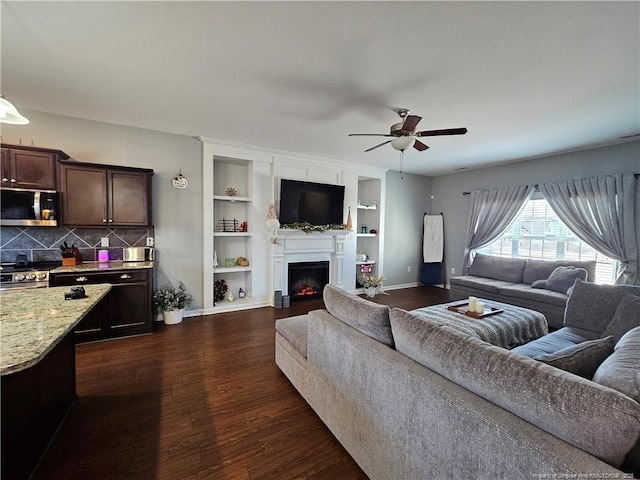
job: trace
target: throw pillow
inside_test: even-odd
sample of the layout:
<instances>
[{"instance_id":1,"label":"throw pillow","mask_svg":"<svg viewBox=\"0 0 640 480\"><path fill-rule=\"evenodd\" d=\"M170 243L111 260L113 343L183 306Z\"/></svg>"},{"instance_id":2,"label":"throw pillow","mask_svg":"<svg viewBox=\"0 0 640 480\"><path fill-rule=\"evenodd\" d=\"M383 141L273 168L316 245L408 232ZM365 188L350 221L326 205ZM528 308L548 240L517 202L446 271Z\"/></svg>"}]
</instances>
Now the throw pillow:
<instances>
[{"instance_id":1,"label":"throw pillow","mask_svg":"<svg viewBox=\"0 0 640 480\"><path fill-rule=\"evenodd\" d=\"M533 359L585 378L591 379L601 363L612 353L615 343L612 335L605 338L587 341L565 348L555 353L538 356Z\"/></svg>"},{"instance_id":2,"label":"throw pillow","mask_svg":"<svg viewBox=\"0 0 640 480\"><path fill-rule=\"evenodd\" d=\"M548 280L535 280L531 285L532 288L542 289L546 289L547 281Z\"/></svg>"},{"instance_id":3,"label":"throw pillow","mask_svg":"<svg viewBox=\"0 0 640 480\"><path fill-rule=\"evenodd\" d=\"M622 299L611 321L601 336L601 338L611 335L613 336L616 343L627 332L635 327L640 326L640 297L627 293Z\"/></svg>"},{"instance_id":4,"label":"throw pillow","mask_svg":"<svg viewBox=\"0 0 640 480\"><path fill-rule=\"evenodd\" d=\"M586 280L587 276L587 272L585 269L576 267L568 266L570 267L556 267L546 281L546 289L565 294L574 284L576 279Z\"/></svg>"},{"instance_id":5,"label":"throw pillow","mask_svg":"<svg viewBox=\"0 0 640 480\"><path fill-rule=\"evenodd\" d=\"M640 402L640 370L638 367L640 364L640 327L636 327L623 335L616 345L613 354L608 357L598 368L593 377L593 381L623 393L636 401Z\"/></svg>"}]
</instances>

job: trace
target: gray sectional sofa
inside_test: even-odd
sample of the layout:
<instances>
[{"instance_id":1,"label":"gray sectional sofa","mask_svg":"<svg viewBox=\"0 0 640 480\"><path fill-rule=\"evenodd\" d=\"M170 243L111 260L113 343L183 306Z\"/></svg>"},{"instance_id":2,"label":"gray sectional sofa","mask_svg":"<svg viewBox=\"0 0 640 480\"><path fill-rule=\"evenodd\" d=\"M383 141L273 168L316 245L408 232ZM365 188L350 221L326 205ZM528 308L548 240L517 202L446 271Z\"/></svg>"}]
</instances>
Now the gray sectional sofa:
<instances>
[{"instance_id":1,"label":"gray sectional sofa","mask_svg":"<svg viewBox=\"0 0 640 480\"><path fill-rule=\"evenodd\" d=\"M595 274L595 261L551 261L501 257L477 253L467 275L450 278L450 297L451 301L464 299L473 296L519 306L538 311L544 314L550 327L559 328L563 327L563 316L568 297L567 292L538 287L540 283L547 280L557 267L572 267L581 268L586 271L586 280L593 281ZM572 279L569 285L574 284Z\"/></svg>"},{"instance_id":2,"label":"gray sectional sofa","mask_svg":"<svg viewBox=\"0 0 640 480\"><path fill-rule=\"evenodd\" d=\"M475 337L397 308L392 309L352 295L330 285L324 291L325 310L317 310L303 316L281 319L276 322L276 363L335 436L371 479L410 480L424 479L631 478L620 469L638 468L638 439L640 435L640 402L618 390L482 341ZM637 366L640 361L640 330L639 326L623 356L623 363Z\"/></svg>"}]
</instances>

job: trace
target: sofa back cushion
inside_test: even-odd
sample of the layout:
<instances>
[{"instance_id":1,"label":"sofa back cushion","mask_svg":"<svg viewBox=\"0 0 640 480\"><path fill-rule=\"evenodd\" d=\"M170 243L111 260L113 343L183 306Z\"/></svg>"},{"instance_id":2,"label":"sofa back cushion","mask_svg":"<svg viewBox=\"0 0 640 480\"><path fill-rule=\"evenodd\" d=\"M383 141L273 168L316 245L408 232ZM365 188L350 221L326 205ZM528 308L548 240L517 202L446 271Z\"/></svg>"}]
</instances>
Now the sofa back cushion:
<instances>
[{"instance_id":1,"label":"sofa back cushion","mask_svg":"<svg viewBox=\"0 0 640 480\"><path fill-rule=\"evenodd\" d=\"M476 254L473 262L469 270L469 275L484 277L516 283L522 283L523 273L526 263L526 259L516 258L508 258L481 254Z\"/></svg>"},{"instance_id":2,"label":"sofa back cushion","mask_svg":"<svg viewBox=\"0 0 640 480\"><path fill-rule=\"evenodd\" d=\"M616 342L626 333L636 327L640 326L640 296L633 295L627 292L621 300L611 320L601 337L612 335Z\"/></svg>"},{"instance_id":3,"label":"sofa back cushion","mask_svg":"<svg viewBox=\"0 0 640 480\"><path fill-rule=\"evenodd\" d=\"M572 266L585 269L587 273L587 277L586 280L593 281L595 277L595 261L568 261L564 260L560 261L552 261L531 259L527 259L523 274L522 283L529 284L529 285L538 280L546 280L557 267L564 266L562 267Z\"/></svg>"},{"instance_id":4,"label":"sofa back cushion","mask_svg":"<svg viewBox=\"0 0 640 480\"><path fill-rule=\"evenodd\" d=\"M419 363L472 392L567 442L615 466L619 467L640 434L640 404L623 394L598 384L463 334L452 329L417 317L404 310L393 308L390 317L397 350Z\"/></svg>"},{"instance_id":5,"label":"sofa back cushion","mask_svg":"<svg viewBox=\"0 0 640 480\"><path fill-rule=\"evenodd\" d=\"M389 314L389 307L385 305L381 305L351 294L331 284L327 284L324 289L323 296L325 307L329 313L343 322L388 346L393 347L394 343L390 325Z\"/></svg>"},{"instance_id":6,"label":"sofa back cushion","mask_svg":"<svg viewBox=\"0 0 640 480\"><path fill-rule=\"evenodd\" d=\"M623 298L627 293L640 297L640 286L628 285L601 285L577 280L568 299L564 316L564 326L571 326L595 332L601 334L606 330Z\"/></svg>"}]
</instances>

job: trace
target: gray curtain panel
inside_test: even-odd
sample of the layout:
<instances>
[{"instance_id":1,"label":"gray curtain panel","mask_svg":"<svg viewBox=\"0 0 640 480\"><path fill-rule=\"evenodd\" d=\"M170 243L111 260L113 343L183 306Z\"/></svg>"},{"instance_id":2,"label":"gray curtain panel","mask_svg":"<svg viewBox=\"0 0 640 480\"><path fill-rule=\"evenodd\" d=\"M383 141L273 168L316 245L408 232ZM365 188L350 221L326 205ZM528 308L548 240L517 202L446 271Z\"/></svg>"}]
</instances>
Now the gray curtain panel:
<instances>
[{"instance_id":1,"label":"gray curtain panel","mask_svg":"<svg viewBox=\"0 0 640 480\"><path fill-rule=\"evenodd\" d=\"M638 273L637 269L638 257L635 227L635 198L636 180L633 173L615 175L591 177L548 184L542 184L539 188L558 217L583 241L598 251L619 261L616 284L638 284Z\"/></svg>"},{"instance_id":2,"label":"gray curtain panel","mask_svg":"<svg viewBox=\"0 0 640 480\"><path fill-rule=\"evenodd\" d=\"M526 203L531 197L536 187L532 185L516 186L486 190L477 190L471 192L470 210L467 231L467 237L465 245L464 262L465 274L468 274L468 270L473 257L473 250L483 247L502 234L523 209Z\"/></svg>"}]
</instances>

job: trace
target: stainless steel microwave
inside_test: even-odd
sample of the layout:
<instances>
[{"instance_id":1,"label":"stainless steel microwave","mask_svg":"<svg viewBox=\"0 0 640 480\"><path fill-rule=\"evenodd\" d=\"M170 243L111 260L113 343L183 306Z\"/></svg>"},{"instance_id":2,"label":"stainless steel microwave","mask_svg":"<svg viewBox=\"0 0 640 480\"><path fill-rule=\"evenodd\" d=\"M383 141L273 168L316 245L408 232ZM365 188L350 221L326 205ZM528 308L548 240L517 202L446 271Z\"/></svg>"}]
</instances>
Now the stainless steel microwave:
<instances>
[{"instance_id":1,"label":"stainless steel microwave","mask_svg":"<svg viewBox=\"0 0 640 480\"><path fill-rule=\"evenodd\" d=\"M58 226L58 193L54 191L44 190L30 190L24 189L2 188L0 191L0 225L5 226Z\"/></svg>"}]
</instances>

